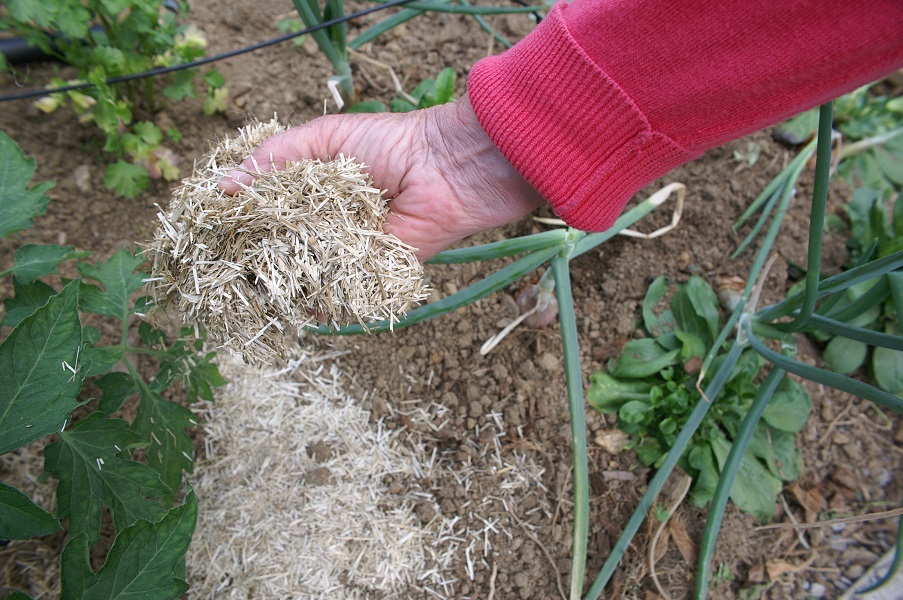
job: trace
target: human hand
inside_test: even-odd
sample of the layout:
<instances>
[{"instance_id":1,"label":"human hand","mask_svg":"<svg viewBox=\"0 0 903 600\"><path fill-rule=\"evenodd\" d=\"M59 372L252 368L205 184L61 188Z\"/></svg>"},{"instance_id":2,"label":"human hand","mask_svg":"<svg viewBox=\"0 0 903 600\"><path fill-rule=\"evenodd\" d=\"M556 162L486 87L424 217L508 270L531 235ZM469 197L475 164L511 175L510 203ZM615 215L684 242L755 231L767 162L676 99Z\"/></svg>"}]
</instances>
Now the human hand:
<instances>
[{"instance_id":1,"label":"human hand","mask_svg":"<svg viewBox=\"0 0 903 600\"><path fill-rule=\"evenodd\" d=\"M374 181L374 186L387 191L390 209L384 229L418 250L417 257L423 262L472 233L511 222L527 214L544 202L536 190L512 167L483 130L466 96L459 101L424 110L395 114L353 114L324 116L268 139L236 169L220 182L220 187L229 194L238 193L241 184L251 184L255 160L260 169L283 168L286 163L306 158L328 160L341 154L365 164Z\"/></svg>"}]
</instances>

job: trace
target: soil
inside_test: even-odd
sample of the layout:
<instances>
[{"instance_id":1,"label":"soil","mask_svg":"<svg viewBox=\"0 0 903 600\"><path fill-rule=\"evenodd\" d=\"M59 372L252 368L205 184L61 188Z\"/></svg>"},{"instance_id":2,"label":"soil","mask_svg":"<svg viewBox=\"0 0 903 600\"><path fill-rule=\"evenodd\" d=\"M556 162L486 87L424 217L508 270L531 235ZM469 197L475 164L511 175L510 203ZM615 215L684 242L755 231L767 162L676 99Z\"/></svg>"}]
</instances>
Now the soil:
<instances>
[{"instance_id":1,"label":"soil","mask_svg":"<svg viewBox=\"0 0 903 600\"><path fill-rule=\"evenodd\" d=\"M570 567L571 444L558 322L541 329L518 327L490 354L481 357L479 347L517 314L517 285L447 316L403 330L368 337L332 338L324 342L348 353L338 360L343 371L352 375L376 417L390 408L443 403L454 417L444 430L443 447L467 449L499 414L507 430L501 452L525 452L544 468L543 485L520 499L522 528L503 506L495 507L511 535L495 537L489 561L477 567L472 581L461 565L456 597L528 598L559 598L558 578L566 584ZM687 184L687 204L677 231L654 240L616 238L571 263L584 382L638 332L638 309L649 282L662 273L679 282L696 273L708 279L748 273L752 252L730 259L743 235L730 232L733 221L793 155L765 131L718 148L648 187L639 198L674 180ZM37 180L56 179L50 208L33 229L0 246L0 269L8 267L15 244L27 242L62 243L89 250L98 261L150 238L158 203L165 206L172 183L157 181L135 201L117 198L102 186L104 163L93 131L62 110L46 116L22 101L0 105L0 127L37 161ZM799 438L807 466L802 479L784 490L776 523L787 523L885 510L899 506L903 492L903 451L900 416L880 412L868 403L820 386L805 384L815 403L812 416ZM741 589L758 587L767 598L836 597L893 545L895 520L882 520L796 532L787 528L756 531L753 519L729 507L717 551L715 597L740 597ZM273 114L297 124L323 113L329 65L309 42L298 46L289 42L219 63L231 93L227 113L203 118L198 100L173 105L154 116L163 129L176 126L183 136L175 148L185 173L211 140L244 125L249 118L270 119ZM468 67L488 53L501 51L473 21L462 16L433 14L411 21L364 48L363 53L392 67L408 90L448 65L456 69L458 94L463 93ZM645 489L652 472L640 466L632 453L611 454L595 441L615 428L614 418L590 411L587 415L591 493L588 581L597 573ZM206 33L211 55L275 36L277 20L293 14L288 1L194 0L190 18ZM684 597L692 584L695 565L687 562L701 534L706 514L683 503L677 511L655 563L661 585L672 598ZM799 274L790 263L805 264L811 172L807 173L774 250L779 256L764 285L765 303L780 298ZM657 524L651 519L627 553L607 595L616 598L659 598L649 572L648 549ZM436 298L452 293L496 268L497 264L426 267ZM360 97L388 101L392 95L388 74L361 61ZM442 512L468 518L464 497L454 481L434 482ZM529 218L465 241L475 244L543 230L548 227ZM836 273L847 259L843 235L827 232L822 267ZM527 15L489 18L502 34L516 40L534 26ZM39 64L17 71L20 85L43 85L59 67ZM838 214L849 190L835 183L829 210ZM800 359L819 365L819 348L803 339ZM637 228L654 231L671 217L660 210ZM754 165L735 158L756 143L761 154ZM380 18L372 14L352 27L356 31ZM535 505L551 506L551 512L526 510ZM399 417L391 426L412 427ZM8 80L0 93L16 91ZM475 458L462 450L461 463Z\"/></svg>"}]
</instances>

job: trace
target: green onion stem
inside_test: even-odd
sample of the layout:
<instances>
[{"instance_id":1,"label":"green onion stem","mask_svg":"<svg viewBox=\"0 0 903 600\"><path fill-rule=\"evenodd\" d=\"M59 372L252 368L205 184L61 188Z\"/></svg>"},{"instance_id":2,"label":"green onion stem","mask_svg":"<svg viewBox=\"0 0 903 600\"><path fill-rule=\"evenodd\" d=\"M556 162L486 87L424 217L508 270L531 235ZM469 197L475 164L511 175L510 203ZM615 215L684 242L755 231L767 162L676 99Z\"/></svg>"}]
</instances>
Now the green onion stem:
<instances>
[{"instance_id":1,"label":"green onion stem","mask_svg":"<svg viewBox=\"0 0 903 600\"><path fill-rule=\"evenodd\" d=\"M725 383L744 348L733 341L724 361L716 372L703 397L697 404L653 478L621 535L605 562L599 574L585 597L586 600L594 600L598 599L614 572L632 540L642 525L657 496L688 446L691 439L701 424L703 419Z\"/></svg>"},{"instance_id":2,"label":"green onion stem","mask_svg":"<svg viewBox=\"0 0 903 600\"><path fill-rule=\"evenodd\" d=\"M820 107L817 141L815 178L809 230L808 260L805 291L801 308L790 327L791 331L798 331L805 327L815 308L819 284L825 209L827 200L828 184L830 173L832 129L833 114L832 103L828 102Z\"/></svg>"},{"instance_id":3,"label":"green onion stem","mask_svg":"<svg viewBox=\"0 0 903 600\"><path fill-rule=\"evenodd\" d=\"M781 369L774 367L766 378L747 412L731 445L730 451L720 474L712 499L706 520L698 561L695 594L696 600L706 600L711 564L718 535L731 488L736 478L743 457L765 409L784 373Z\"/></svg>"},{"instance_id":4,"label":"green onion stem","mask_svg":"<svg viewBox=\"0 0 903 600\"><path fill-rule=\"evenodd\" d=\"M741 323L742 330L751 347L764 358L776 366L796 375L833 388L846 392L873 402L881 406L903 413L903 399L855 379L798 362L787 357L771 349L755 336L752 326L753 317L745 323Z\"/></svg>"},{"instance_id":5,"label":"green onion stem","mask_svg":"<svg viewBox=\"0 0 903 600\"><path fill-rule=\"evenodd\" d=\"M589 514L589 490L586 430L584 400L578 338L569 272L568 258L564 256L557 256L552 260L551 268L555 281L555 287L559 308L559 314L564 355L571 429L574 473L574 515L572 555L570 582L570 599L579 600L582 593L587 549Z\"/></svg>"}]
</instances>

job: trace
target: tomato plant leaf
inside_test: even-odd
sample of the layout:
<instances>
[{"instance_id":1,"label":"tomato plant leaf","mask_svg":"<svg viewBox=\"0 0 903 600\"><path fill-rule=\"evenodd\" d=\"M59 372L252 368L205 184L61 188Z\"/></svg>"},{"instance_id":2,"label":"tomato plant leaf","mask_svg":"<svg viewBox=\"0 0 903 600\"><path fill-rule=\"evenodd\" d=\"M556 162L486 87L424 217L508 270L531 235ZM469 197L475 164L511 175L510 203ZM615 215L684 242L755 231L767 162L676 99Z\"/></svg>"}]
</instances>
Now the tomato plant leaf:
<instances>
[{"instance_id":1,"label":"tomato plant leaf","mask_svg":"<svg viewBox=\"0 0 903 600\"><path fill-rule=\"evenodd\" d=\"M54 518L52 514L36 504L22 492L16 488L0 482L0 540L20 540L47 535L62 530L58 519Z\"/></svg>"},{"instance_id":2,"label":"tomato plant leaf","mask_svg":"<svg viewBox=\"0 0 903 600\"><path fill-rule=\"evenodd\" d=\"M103 392L98 404L98 410L108 415L113 413L119 409L126 400L137 392L138 388L137 384L131 376L125 373L119 372L109 372L97 380L93 383Z\"/></svg>"},{"instance_id":3,"label":"tomato plant leaf","mask_svg":"<svg viewBox=\"0 0 903 600\"><path fill-rule=\"evenodd\" d=\"M146 168L140 165L131 163L123 160L120 160L106 167L104 182L105 186L121 196L128 198L135 198L147 188L150 180L149 174Z\"/></svg>"},{"instance_id":4,"label":"tomato plant leaf","mask_svg":"<svg viewBox=\"0 0 903 600\"><path fill-rule=\"evenodd\" d=\"M103 286L104 290L92 285L83 285L81 307L84 311L117 318L124 322L131 313L130 296L143 287L144 274L136 271L144 262L143 258L125 249L121 249L105 263L96 264L80 263L78 267L79 272L83 277L100 282Z\"/></svg>"},{"instance_id":5,"label":"tomato plant leaf","mask_svg":"<svg viewBox=\"0 0 903 600\"><path fill-rule=\"evenodd\" d=\"M193 446L185 429L197 425L199 419L189 408L164 399L157 391L142 388L140 404L132 427L148 444L146 456L148 465L159 473L163 481L174 493L180 488L183 470L191 474L193 468ZM172 494L163 497L167 501L172 501Z\"/></svg>"},{"instance_id":6,"label":"tomato plant leaf","mask_svg":"<svg viewBox=\"0 0 903 600\"><path fill-rule=\"evenodd\" d=\"M170 510L157 523L141 519L119 532L103 566L96 574L92 571L89 561L89 545L84 536L75 537L67 545L61 560L63 588L61 600L113 600L137 598L152 598L156 600L174 600L186 592L189 585L175 574L180 568L195 529L197 516L197 502L194 492L190 490L182 505Z\"/></svg>"},{"instance_id":7,"label":"tomato plant leaf","mask_svg":"<svg viewBox=\"0 0 903 600\"><path fill-rule=\"evenodd\" d=\"M35 171L35 163L25 155L10 137L0 131L0 240L14 232L29 228L34 224L33 218L46 212L49 199L47 192L55 185L53 181L39 183L29 188L28 185Z\"/></svg>"},{"instance_id":8,"label":"tomato plant leaf","mask_svg":"<svg viewBox=\"0 0 903 600\"><path fill-rule=\"evenodd\" d=\"M83 535L90 546L98 540L103 505L110 507L117 529L121 530L139 519L158 520L166 511L156 499L169 496L171 492L154 470L143 464L121 457L123 452L143 445L143 441L123 420L107 418L101 413L95 412L60 434L61 441L48 445L45 450L45 469L59 480L57 491L58 517L69 520L69 534L74 537Z\"/></svg>"},{"instance_id":9,"label":"tomato plant leaf","mask_svg":"<svg viewBox=\"0 0 903 600\"><path fill-rule=\"evenodd\" d=\"M43 306L18 324L0 346L0 373L4 374L0 381L0 455L62 428L72 410L78 405L77 396L81 389L84 372L78 368L82 341L82 331L77 310L78 296L78 283L73 281Z\"/></svg>"},{"instance_id":10,"label":"tomato plant leaf","mask_svg":"<svg viewBox=\"0 0 903 600\"><path fill-rule=\"evenodd\" d=\"M41 281L35 281L26 285L13 280L14 297L3 300L6 312L2 322L2 326L14 327L37 310L47 304L50 298L57 293L52 287Z\"/></svg>"},{"instance_id":11,"label":"tomato plant leaf","mask_svg":"<svg viewBox=\"0 0 903 600\"><path fill-rule=\"evenodd\" d=\"M209 401L214 401L213 388L224 385L228 382L220 373L217 365L211 361L216 357L215 353L209 353L205 356L195 355L194 359L197 364L189 368L186 376L185 385L188 402L196 402L198 398Z\"/></svg>"},{"instance_id":12,"label":"tomato plant leaf","mask_svg":"<svg viewBox=\"0 0 903 600\"><path fill-rule=\"evenodd\" d=\"M808 419L812 409L812 401L808 394L801 384L785 376L778 384L762 415L763 420L775 429L792 433L800 431Z\"/></svg>"},{"instance_id":13,"label":"tomato plant leaf","mask_svg":"<svg viewBox=\"0 0 903 600\"><path fill-rule=\"evenodd\" d=\"M75 258L83 258L89 255L89 252L77 251L70 246L27 244L18 248L14 254L14 267L10 270L21 283L30 283L36 279L43 276L56 273L57 266L63 261Z\"/></svg>"}]
</instances>

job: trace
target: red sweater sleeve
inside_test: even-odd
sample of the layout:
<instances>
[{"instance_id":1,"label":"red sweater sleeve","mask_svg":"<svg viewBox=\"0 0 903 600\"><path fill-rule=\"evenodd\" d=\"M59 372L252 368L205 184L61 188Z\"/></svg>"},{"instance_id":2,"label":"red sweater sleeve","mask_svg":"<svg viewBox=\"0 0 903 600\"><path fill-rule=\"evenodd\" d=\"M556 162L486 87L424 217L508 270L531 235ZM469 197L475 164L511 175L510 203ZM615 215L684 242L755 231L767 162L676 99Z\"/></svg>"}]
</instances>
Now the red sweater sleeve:
<instances>
[{"instance_id":1,"label":"red sweater sleeve","mask_svg":"<svg viewBox=\"0 0 903 600\"><path fill-rule=\"evenodd\" d=\"M552 205L556 213L573 227L596 232L610 227L634 192L676 167L701 155L705 150L780 121L879 78L903 66L903 0L869 0L861 3L839 0L576 0L558 3L530 35L503 54L477 62L468 81L470 99L481 125L511 163Z\"/></svg>"}]
</instances>

